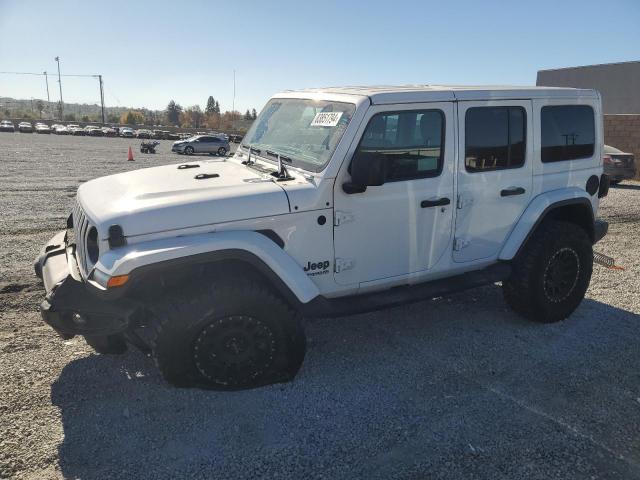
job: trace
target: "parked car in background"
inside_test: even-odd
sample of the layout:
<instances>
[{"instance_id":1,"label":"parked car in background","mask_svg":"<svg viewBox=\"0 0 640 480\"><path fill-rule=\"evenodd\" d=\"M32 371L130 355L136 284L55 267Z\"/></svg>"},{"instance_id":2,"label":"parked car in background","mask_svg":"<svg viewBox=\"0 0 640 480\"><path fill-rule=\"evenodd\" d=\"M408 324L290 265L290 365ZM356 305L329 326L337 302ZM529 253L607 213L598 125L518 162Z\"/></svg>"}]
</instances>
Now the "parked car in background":
<instances>
[{"instance_id":1,"label":"parked car in background","mask_svg":"<svg viewBox=\"0 0 640 480\"><path fill-rule=\"evenodd\" d=\"M51 127L52 128L52 132L58 135L68 135L71 133L68 129L68 128L61 124L56 124Z\"/></svg>"},{"instance_id":2,"label":"parked car in background","mask_svg":"<svg viewBox=\"0 0 640 480\"><path fill-rule=\"evenodd\" d=\"M92 136L102 136L104 135L102 130L100 127L93 125L89 125L85 127L85 135Z\"/></svg>"},{"instance_id":3,"label":"parked car in background","mask_svg":"<svg viewBox=\"0 0 640 480\"><path fill-rule=\"evenodd\" d=\"M117 134L116 130L110 127L104 127L101 129L104 136L113 137L115 137Z\"/></svg>"},{"instance_id":4,"label":"parked car in background","mask_svg":"<svg viewBox=\"0 0 640 480\"><path fill-rule=\"evenodd\" d=\"M181 154L191 155L195 153L201 153L216 154L220 156L225 156L230 149L229 143L227 139L221 136L207 135L196 135L186 140L174 142L172 146L172 151Z\"/></svg>"},{"instance_id":5,"label":"parked car in background","mask_svg":"<svg viewBox=\"0 0 640 480\"><path fill-rule=\"evenodd\" d=\"M171 132L167 132L166 139L171 140L176 140L180 139L180 135L176 133Z\"/></svg>"},{"instance_id":6,"label":"parked car in background","mask_svg":"<svg viewBox=\"0 0 640 480\"><path fill-rule=\"evenodd\" d=\"M136 136L137 138L146 139L150 139L154 133L149 130L145 129L140 129L136 131Z\"/></svg>"},{"instance_id":7,"label":"parked car in background","mask_svg":"<svg viewBox=\"0 0 640 480\"><path fill-rule=\"evenodd\" d=\"M240 135L232 134L233 135L229 135L229 141L235 143L239 143L242 141L243 137L244 136Z\"/></svg>"},{"instance_id":8,"label":"parked car in background","mask_svg":"<svg viewBox=\"0 0 640 480\"><path fill-rule=\"evenodd\" d=\"M152 138L159 140L165 139L167 134L169 133L169 132L162 130L156 130L158 129L154 130L153 129Z\"/></svg>"},{"instance_id":9,"label":"parked car in background","mask_svg":"<svg viewBox=\"0 0 640 480\"><path fill-rule=\"evenodd\" d=\"M33 127L31 123L27 122L20 122L18 126L18 128L19 132L24 133L33 133Z\"/></svg>"},{"instance_id":10,"label":"parked car in background","mask_svg":"<svg viewBox=\"0 0 640 480\"><path fill-rule=\"evenodd\" d=\"M67 125L67 129L71 135L82 136L86 135L85 134L85 130L78 125L76 124L71 124Z\"/></svg>"},{"instance_id":11,"label":"parked car in background","mask_svg":"<svg viewBox=\"0 0 640 480\"><path fill-rule=\"evenodd\" d=\"M49 126L45 124L41 123L37 123L35 127L35 129L36 133L41 134L50 134L51 130Z\"/></svg>"},{"instance_id":12,"label":"parked car in background","mask_svg":"<svg viewBox=\"0 0 640 480\"><path fill-rule=\"evenodd\" d=\"M603 145L603 163L604 171L609 177L611 184L617 184L624 180L635 178L636 171L634 155L630 153L626 153L614 147L607 145Z\"/></svg>"},{"instance_id":13,"label":"parked car in background","mask_svg":"<svg viewBox=\"0 0 640 480\"><path fill-rule=\"evenodd\" d=\"M132 128L128 127L121 127L119 131L121 137L130 138L134 138L135 136L135 132Z\"/></svg>"},{"instance_id":14,"label":"parked car in background","mask_svg":"<svg viewBox=\"0 0 640 480\"><path fill-rule=\"evenodd\" d=\"M15 132L15 128L13 123L12 122L7 120L3 120L0 124L0 131L5 132Z\"/></svg>"}]
</instances>

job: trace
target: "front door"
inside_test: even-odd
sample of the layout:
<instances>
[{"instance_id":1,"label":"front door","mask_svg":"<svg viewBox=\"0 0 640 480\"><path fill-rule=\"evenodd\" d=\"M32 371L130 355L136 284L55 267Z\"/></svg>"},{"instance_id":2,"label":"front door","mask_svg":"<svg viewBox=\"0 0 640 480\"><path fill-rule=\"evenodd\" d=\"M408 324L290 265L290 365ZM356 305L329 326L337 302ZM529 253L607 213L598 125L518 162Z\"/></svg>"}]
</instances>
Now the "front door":
<instances>
[{"instance_id":1,"label":"front door","mask_svg":"<svg viewBox=\"0 0 640 480\"><path fill-rule=\"evenodd\" d=\"M194 144L195 151L199 153L208 153L210 149L211 142L211 138L209 137L201 137L195 141Z\"/></svg>"},{"instance_id":2,"label":"front door","mask_svg":"<svg viewBox=\"0 0 640 480\"><path fill-rule=\"evenodd\" d=\"M345 171L339 175L334 188L335 220L334 234L336 265L335 280L341 284L364 283L428 270L447 252L451 241L454 203L454 144L453 102L371 107L356 137L357 145L343 167L347 167L353 154L359 150L384 154L388 161L388 178L382 186L370 186L364 193L346 194L342 188L342 183L350 178Z\"/></svg>"},{"instance_id":3,"label":"front door","mask_svg":"<svg viewBox=\"0 0 640 480\"><path fill-rule=\"evenodd\" d=\"M495 258L515 223L529 203L533 186L532 167L533 137L531 101L517 101L491 101L459 102L458 107L459 137L458 190L453 258L456 263Z\"/></svg>"}]
</instances>

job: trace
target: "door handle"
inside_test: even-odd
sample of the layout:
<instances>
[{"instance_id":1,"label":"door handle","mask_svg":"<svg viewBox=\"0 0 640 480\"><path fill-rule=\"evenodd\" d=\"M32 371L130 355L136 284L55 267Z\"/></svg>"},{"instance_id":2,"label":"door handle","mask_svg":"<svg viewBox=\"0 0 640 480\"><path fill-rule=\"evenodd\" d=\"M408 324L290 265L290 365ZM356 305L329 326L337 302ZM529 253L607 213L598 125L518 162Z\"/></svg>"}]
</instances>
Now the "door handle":
<instances>
[{"instance_id":1,"label":"door handle","mask_svg":"<svg viewBox=\"0 0 640 480\"><path fill-rule=\"evenodd\" d=\"M433 200L424 200L420 203L421 208L425 208L441 206L449 205L450 203L450 199L445 197Z\"/></svg>"},{"instance_id":2,"label":"door handle","mask_svg":"<svg viewBox=\"0 0 640 480\"><path fill-rule=\"evenodd\" d=\"M514 187L510 188L501 190L500 195L503 197L518 195L524 194L525 193L525 189L521 187Z\"/></svg>"}]
</instances>

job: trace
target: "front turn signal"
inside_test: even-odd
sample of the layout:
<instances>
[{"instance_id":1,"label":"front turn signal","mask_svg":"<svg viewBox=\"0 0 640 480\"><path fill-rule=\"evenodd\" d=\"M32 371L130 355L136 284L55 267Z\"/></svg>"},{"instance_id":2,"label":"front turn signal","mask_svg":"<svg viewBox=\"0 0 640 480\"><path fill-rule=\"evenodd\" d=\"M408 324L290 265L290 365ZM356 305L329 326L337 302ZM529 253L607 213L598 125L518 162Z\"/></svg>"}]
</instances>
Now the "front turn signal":
<instances>
[{"instance_id":1,"label":"front turn signal","mask_svg":"<svg viewBox=\"0 0 640 480\"><path fill-rule=\"evenodd\" d=\"M107 283L107 288L112 288L119 287L125 284L129 279L129 275L118 275L120 276L116 276L110 277Z\"/></svg>"}]
</instances>

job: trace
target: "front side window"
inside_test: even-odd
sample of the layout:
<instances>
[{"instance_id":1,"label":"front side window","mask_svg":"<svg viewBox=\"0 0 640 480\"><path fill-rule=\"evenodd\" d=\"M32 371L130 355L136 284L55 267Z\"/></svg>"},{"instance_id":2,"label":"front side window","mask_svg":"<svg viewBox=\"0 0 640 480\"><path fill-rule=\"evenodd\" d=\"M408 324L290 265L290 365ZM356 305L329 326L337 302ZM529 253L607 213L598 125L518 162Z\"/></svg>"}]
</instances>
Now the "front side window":
<instances>
[{"instance_id":1,"label":"front side window","mask_svg":"<svg viewBox=\"0 0 640 480\"><path fill-rule=\"evenodd\" d=\"M474 107L467 110L465 120L465 167L468 172L475 172L517 168L524 166L526 153L526 113L523 107Z\"/></svg>"},{"instance_id":2,"label":"front side window","mask_svg":"<svg viewBox=\"0 0 640 480\"><path fill-rule=\"evenodd\" d=\"M585 105L564 105L560 106L546 106L541 108L541 159L544 163L578 159L583 158L589 158L593 156L595 143L595 136L594 113L592 107Z\"/></svg>"},{"instance_id":3,"label":"front side window","mask_svg":"<svg viewBox=\"0 0 640 480\"><path fill-rule=\"evenodd\" d=\"M268 151L277 153L289 158L293 165L312 171L321 171L330 159L355 111L355 105L350 103L304 99L285 99L275 98L268 102L245 136L242 145L246 148L250 147L259 150L263 156Z\"/></svg>"},{"instance_id":4,"label":"front side window","mask_svg":"<svg viewBox=\"0 0 640 480\"><path fill-rule=\"evenodd\" d=\"M442 169L444 149L444 113L440 110L418 110L416 111L387 112L374 115L369 122L358 147L359 152L377 153L385 156L387 160L387 181L398 181L438 176Z\"/></svg>"}]
</instances>

